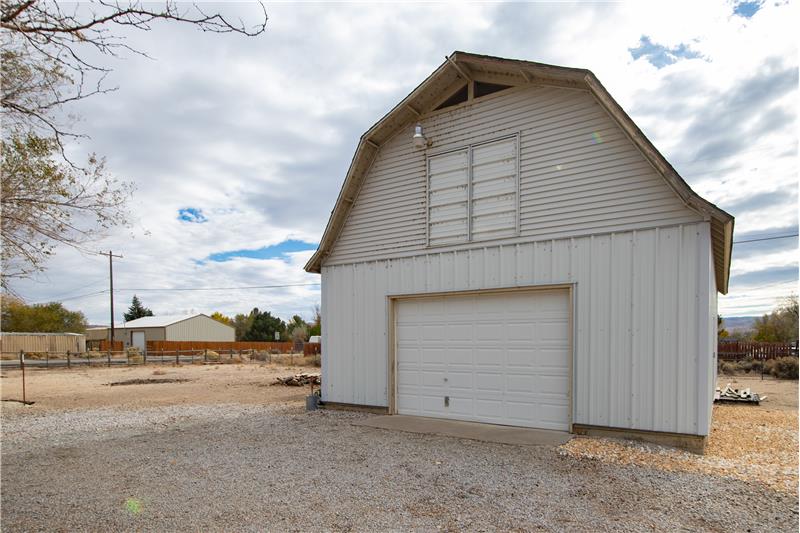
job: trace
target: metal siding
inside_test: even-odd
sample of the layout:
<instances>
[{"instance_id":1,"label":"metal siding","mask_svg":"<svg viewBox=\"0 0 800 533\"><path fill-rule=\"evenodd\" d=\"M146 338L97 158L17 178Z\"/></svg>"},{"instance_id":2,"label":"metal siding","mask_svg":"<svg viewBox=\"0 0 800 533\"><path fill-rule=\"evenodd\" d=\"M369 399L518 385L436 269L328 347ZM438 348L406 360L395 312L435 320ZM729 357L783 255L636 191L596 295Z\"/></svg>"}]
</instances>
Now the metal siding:
<instances>
[{"instance_id":1,"label":"metal siding","mask_svg":"<svg viewBox=\"0 0 800 533\"><path fill-rule=\"evenodd\" d=\"M517 155L513 165L518 166L518 214L519 236L533 240L588 235L602 231L615 232L666 225L698 222L703 219L681 201L590 93L584 91L541 87L519 87L490 96L475 104L421 118L421 122L432 145L430 151L414 149L411 141L412 125L402 129L381 146L357 196L339 237L325 261L327 265L388 258L426 250L428 243L426 196L428 192L426 155L432 152L463 150L468 146L518 135ZM514 239L517 231L504 231L493 238ZM490 241L457 244L464 248L481 246ZM442 244L434 239L431 244Z\"/></svg>"},{"instance_id":2,"label":"metal siding","mask_svg":"<svg viewBox=\"0 0 800 533\"><path fill-rule=\"evenodd\" d=\"M203 315L199 315L167 326L163 328L165 332L164 340L173 341L221 341L230 342L235 341L235 329ZM148 335L148 340L157 340Z\"/></svg>"},{"instance_id":3,"label":"metal siding","mask_svg":"<svg viewBox=\"0 0 800 533\"><path fill-rule=\"evenodd\" d=\"M710 405L713 392L713 317L716 301L708 222L673 227L473 249L429 253L421 256L322 267L322 304L325 350L323 361L323 398L327 401L382 406L388 406L388 361L389 295L565 283L575 283L574 310L573 423L705 435L709 431Z\"/></svg>"},{"instance_id":4,"label":"metal siding","mask_svg":"<svg viewBox=\"0 0 800 533\"><path fill-rule=\"evenodd\" d=\"M82 334L63 335L57 334L39 334L35 333L21 334L10 334L8 333L0 333L0 342L2 353L7 354L11 353L17 354L21 351L33 353L43 353L47 352L56 353L65 353L69 351L73 353L82 353L86 351L86 336Z\"/></svg>"}]
</instances>

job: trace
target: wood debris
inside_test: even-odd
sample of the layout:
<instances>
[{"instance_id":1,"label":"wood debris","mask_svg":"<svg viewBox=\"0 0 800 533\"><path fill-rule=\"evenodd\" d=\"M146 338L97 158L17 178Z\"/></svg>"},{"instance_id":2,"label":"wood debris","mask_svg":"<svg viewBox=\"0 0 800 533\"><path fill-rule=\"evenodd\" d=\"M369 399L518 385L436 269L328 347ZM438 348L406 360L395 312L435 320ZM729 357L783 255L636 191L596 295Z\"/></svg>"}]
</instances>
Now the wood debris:
<instances>
[{"instance_id":1,"label":"wood debris","mask_svg":"<svg viewBox=\"0 0 800 533\"><path fill-rule=\"evenodd\" d=\"M751 388L741 389L732 388L729 382L724 389L716 388L714 399L715 403L735 402L736 403L753 403L757 405L761 402L759 401L766 399L766 396L761 397L756 393L751 393Z\"/></svg>"},{"instance_id":2,"label":"wood debris","mask_svg":"<svg viewBox=\"0 0 800 533\"><path fill-rule=\"evenodd\" d=\"M320 385L320 374L308 374L302 373L286 377L278 377L274 383L276 384L291 386Z\"/></svg>"}]
</instances>

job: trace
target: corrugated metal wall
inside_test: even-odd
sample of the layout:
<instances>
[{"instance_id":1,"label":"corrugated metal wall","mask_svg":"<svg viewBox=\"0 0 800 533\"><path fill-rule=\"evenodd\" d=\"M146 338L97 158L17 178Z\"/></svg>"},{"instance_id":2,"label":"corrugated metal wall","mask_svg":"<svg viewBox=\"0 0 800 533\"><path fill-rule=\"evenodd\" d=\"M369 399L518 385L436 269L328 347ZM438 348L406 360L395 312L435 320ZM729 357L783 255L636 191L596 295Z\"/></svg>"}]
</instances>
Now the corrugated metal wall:
<instances>
[{"instance_id":1,"label":"corrugated metal wall","mask_svg":"<svg viewBox=\"0 0 800 533\"><path fill-rule=\"evenodd\" d=\"M342 232L326 262L332 264L397 256L426 246L426 155L463 148L469 145L520 133L520 235L529 240L572 236L701 221L702 217L684 205L588 91L538 87L520 87L490 95L472 105L430 114L420 120L432 145L427 151L413 148L411 140L413 125L409 125L382 146L356 199Z\"/></svg>"},{"instance_id":2,"label":"corrugated metal wall","mask_svg":"<svg viewBox=\"0 0 800 533\"><path fill-rule=\"evenodd\" d=\"M423 253L405 258L326 266L322 268L323 358L323 400L376 406L388 406L388 295L565 283L575 283L574 320L573 423L694 434L708 434L713 387L715 327L708 322L715 318L716 291L713 282L708 222L625 232L506 245L493 245L460 250Z\"/></svg>"},{"instance_id":3,"label":"corrugated metal wall","mask_svg":"<svg viewBox=\"0 0 800 533\"><path fill-rule=\"evenodd\" d=\"M184 341L235 341L235 330L231 327L205 316L201 315L166 326L166 337L162 340ZM162 339L152 339L148 338L148 340L160 340Z\"/></svg>"},{"instance_id":4,"label":"corrugated metal wall","mask_svg":"<svg viewBox=\"0 0 800 533\"><path fill-rule=\"evenodd\" d=\"M47 352L56 353L65 353L69 351L73 353L82 353L86 351L86 339L85 335L79 334L75 335L43 334L29 333L31 334L16 334L0 333L0 350L4 353L19 353L20 350L33 353L43 353Z\"/></svg>"}]
</instances>

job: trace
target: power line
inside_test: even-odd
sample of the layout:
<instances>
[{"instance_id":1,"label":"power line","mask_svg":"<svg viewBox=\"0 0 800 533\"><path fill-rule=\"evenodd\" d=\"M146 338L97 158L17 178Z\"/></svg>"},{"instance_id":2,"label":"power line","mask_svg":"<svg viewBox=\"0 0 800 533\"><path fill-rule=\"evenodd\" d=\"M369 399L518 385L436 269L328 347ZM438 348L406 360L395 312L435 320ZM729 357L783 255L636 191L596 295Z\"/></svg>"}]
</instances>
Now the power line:
<instances>
[{"instance_id":1,"label":"power line","mask_svg":"<svg viewBox=\"0 0 800 533\"><path fill-rule=\"evenodd\" d=\"M285 288L309 286L319 286L321 283L307 283L303 284L290 284L272 285L250 286L218 287L186 288L115 288L115 291L137 292L142 291L164 292L175 291L204 291L227 290L239 290L262 289ZM71 300L108 293L108 289L98 291L74 296L66 298L53 298L46 301L64 301ZM39 303L45 303L44 301Z\"/></svg>"},{"instance_id":2,"label":"power line","mask_svg":"<svg viewBox=\"0 0 800 533\"><path fill-rule=\"evenodd\" d=\"M69 298L76 292L89 287L96 285L105 281L106 280L98 278L94 281L88 284L77 287L61 295L53 297L54 300L59 300L65 297Z\"/></svg>"},{"instance_id":3,"label":"power line","mask_svg":"<svg viewBox=\"0 0 800 533\"><path fill-rule=\"evenodd\" d=\"M738 244L756 242L772 240L781 239L785 238L798 237L797 233L793 234L767 237L753 239L737 241L733 241L732 245L733 244Z\"/></svg>"},{"instance_id":4,"label":"power line","mask_svg":"<svg viewBox=\"0 0 800 533\"><path fill-rule=\"evenodd\" d=\"M183 288L118 288L117 291L159 291L163 292L168 291L205 291L228 290L264 289L281 288L312 286L319 286L321 283L300 283L296 284L267 285L255 286L244 286L222 287Z\"/></svg>"},{"instance_id":5,"label":"power line","mask_svg":"<svg viewBox=\"0 0 800 533\"><path fill-rule=\"evenodd\" d=\"M40 302L37 303L47 303L53 301L65 301L83 298L85 297L109 293L108 289L98 291L84 294L65 298L53 298L49 300Z\"/></svg>"}]
</instances>

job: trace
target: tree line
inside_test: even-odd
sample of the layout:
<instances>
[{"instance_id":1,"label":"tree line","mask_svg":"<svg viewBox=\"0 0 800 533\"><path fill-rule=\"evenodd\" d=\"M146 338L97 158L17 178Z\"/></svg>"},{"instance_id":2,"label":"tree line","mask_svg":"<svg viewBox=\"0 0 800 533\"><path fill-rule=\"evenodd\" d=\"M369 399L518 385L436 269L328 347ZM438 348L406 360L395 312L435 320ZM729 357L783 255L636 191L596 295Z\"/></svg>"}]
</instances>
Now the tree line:
<instances>
[{"instance_id":1,"label":"tree line","mask_svg":"<svg viewBox=\"0 0 800 533\"><path fill-rule=\"evenodd\" d=\"M285 322L268 311L262 311L255 307L247 314L237 314L231 318L219 312L213 312L211 318L235 328L235 337L237 341L273 341L277 340L299 342L306 342L310 336L321 335L321 318L319 306L314 306L312 321L307 323L300 315L294 315L289 322Z\"/></svg>"},{"instance_id":2,"label":"tree line","mask_svg":"<svg viewBox=\"0 0 800 533\"><path fill-rule=\"evenodd\" d=\"M782 300L780 304L772 312L755 319L753 326L750 330L729 332L724 327L724 320L722 316L718 316L718 339L723 340L734 340L768 342L793 342L798 340L798 295L790 295Z\"/></svg>"},{"instance_id":3,"label":"tree line","mask_svg":"<svg viewBox=\"0 0 800 533\"><path fill-rule=\"evenodd\" d=\"M66 309L62 303L56 302L37 304L27 304L20 299L7 294L2 297L1 316L2 331L11 332L68 333L85 333L88 323L83 312ZM290 321L286 322L269 312L254 308L247 314L237 314L231 318L219 312L211 313L211 318L235 328L236 341L307 341L311 335L321 335L321 319L319 306L314 306L312 319L309 323L299 315L294 315ZM129 322L143 317L154 316L153 311L144 305L135 294L124 316L125 321Z\"/></svg>"}]
</instances>

